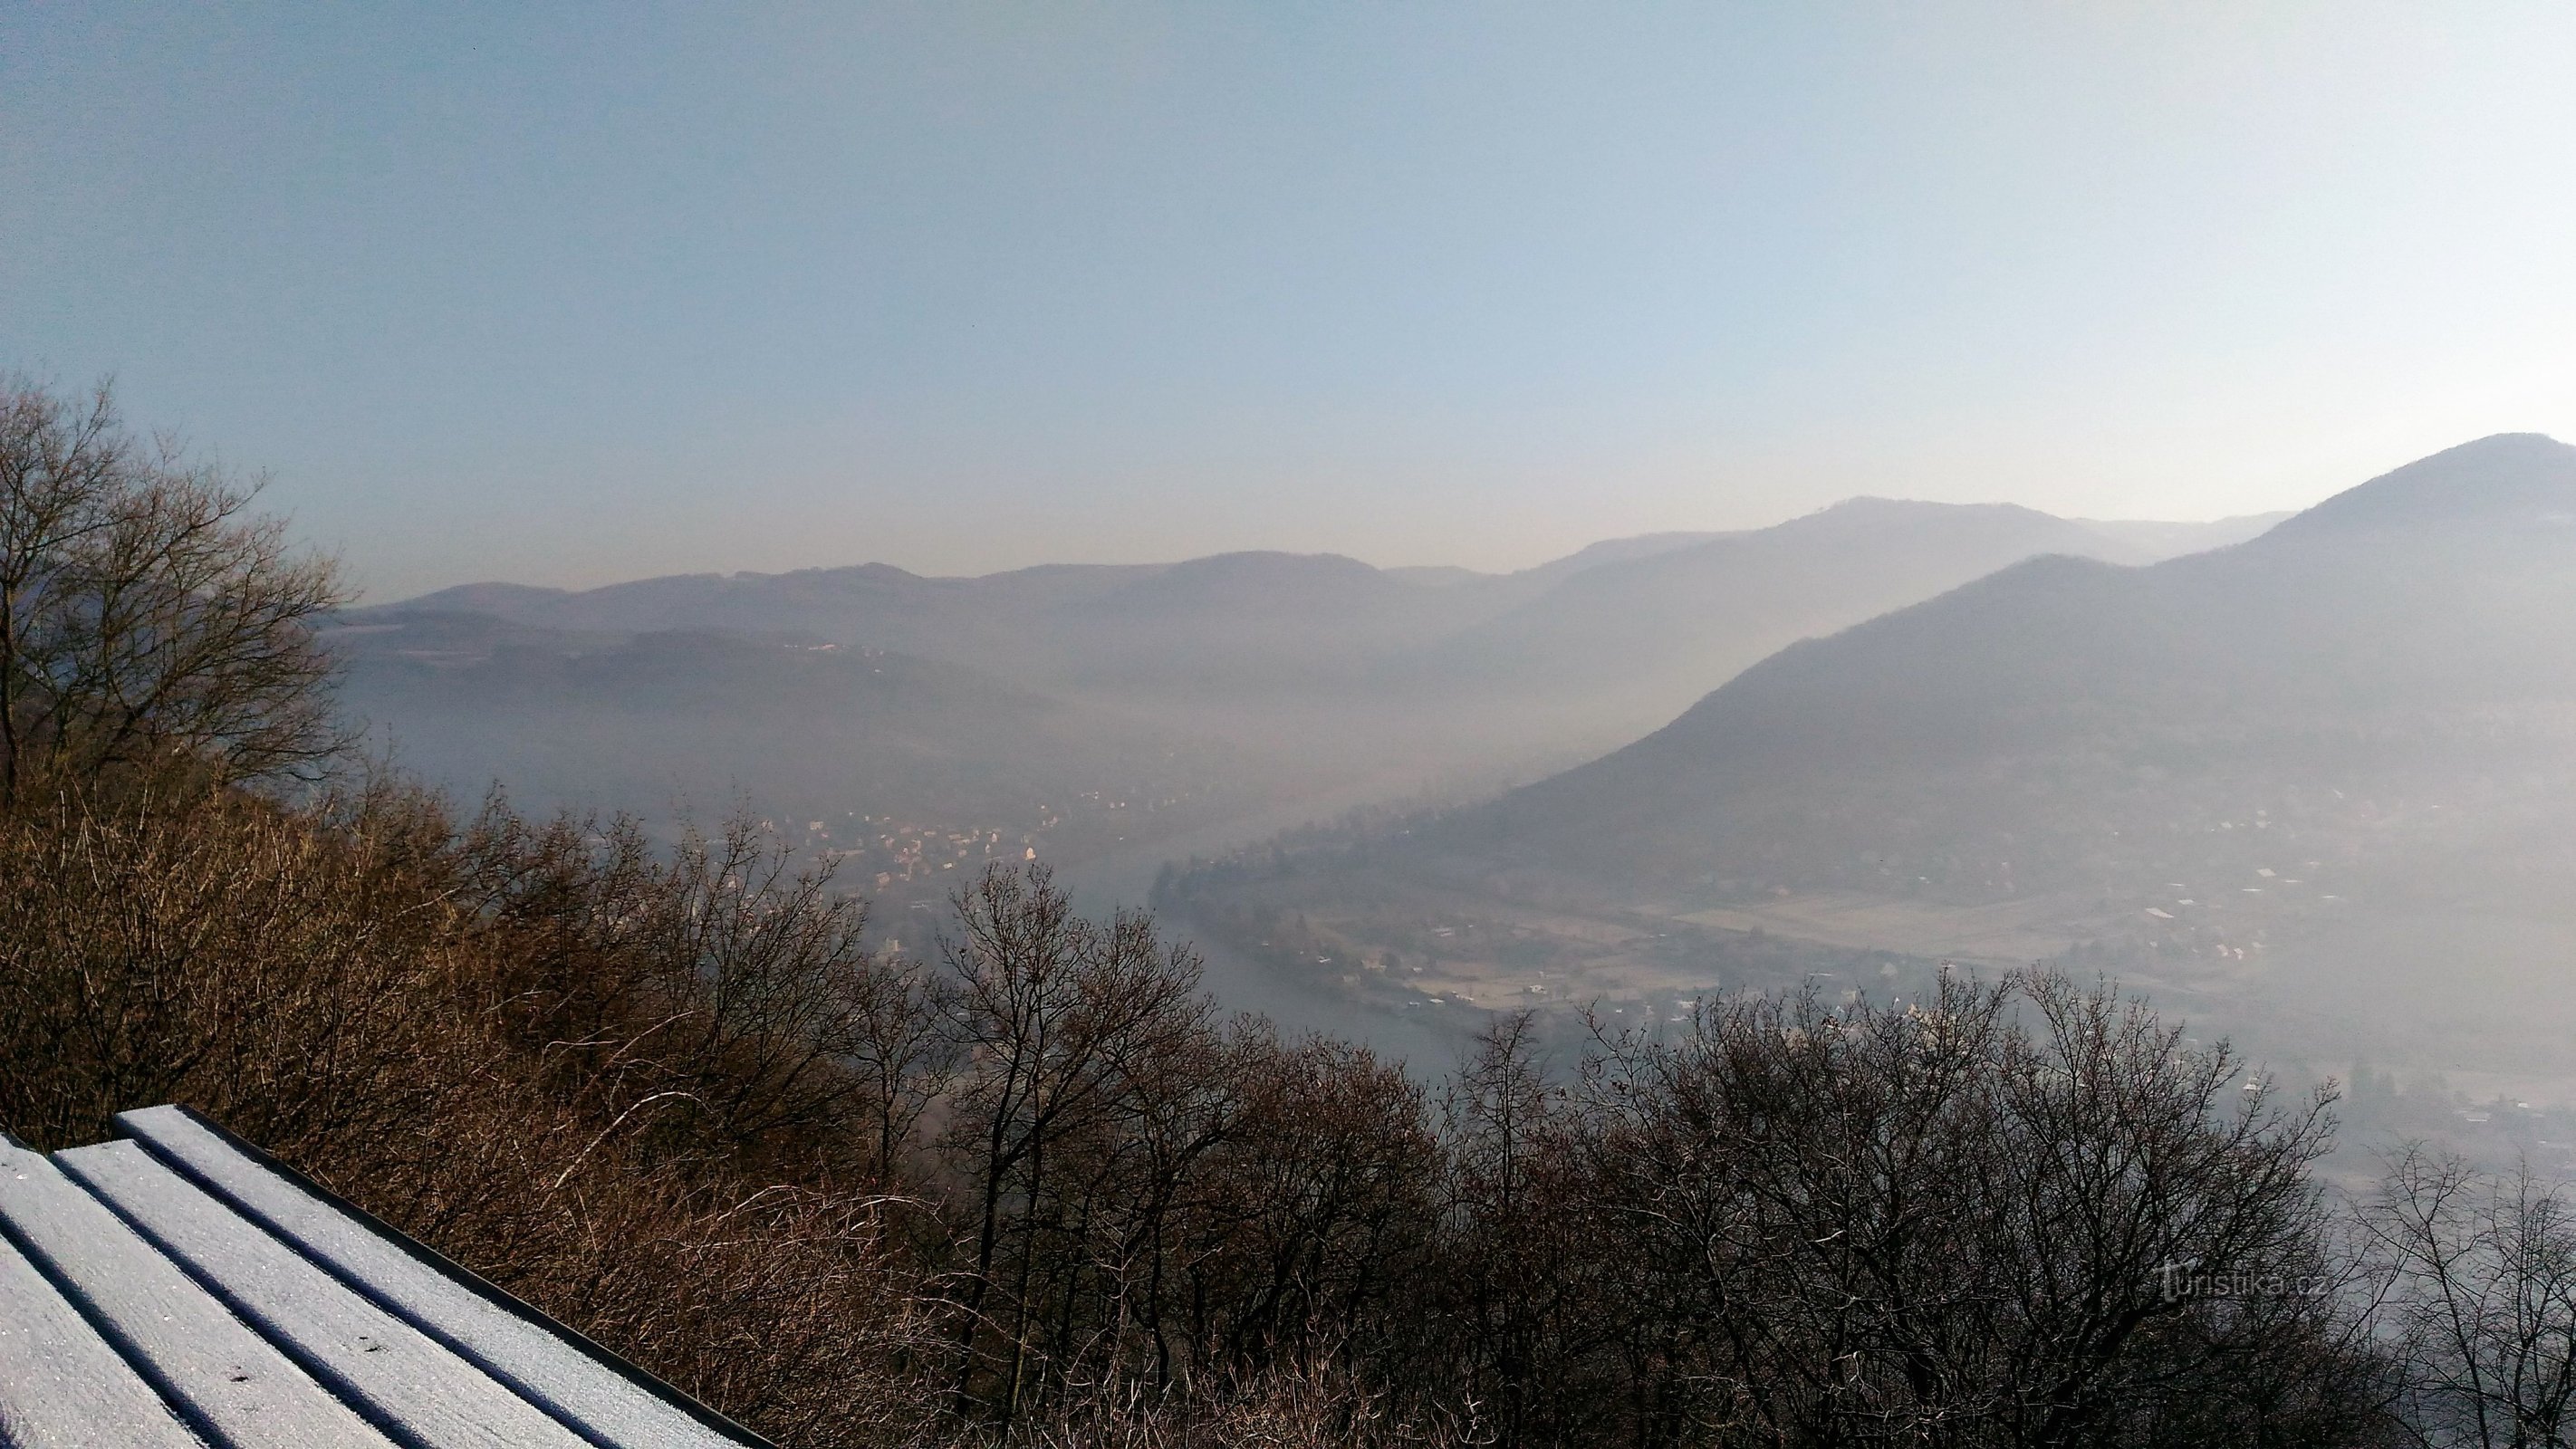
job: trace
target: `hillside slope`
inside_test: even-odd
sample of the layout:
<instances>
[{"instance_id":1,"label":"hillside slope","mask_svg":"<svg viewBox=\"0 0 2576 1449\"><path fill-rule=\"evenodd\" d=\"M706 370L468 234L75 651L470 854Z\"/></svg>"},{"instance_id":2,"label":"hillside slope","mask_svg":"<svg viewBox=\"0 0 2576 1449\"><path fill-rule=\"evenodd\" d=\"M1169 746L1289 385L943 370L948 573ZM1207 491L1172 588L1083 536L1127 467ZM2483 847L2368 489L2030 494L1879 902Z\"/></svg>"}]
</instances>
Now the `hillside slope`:
<instances>
[{"instance_id":1,"label":"hillside slope","mask_svg":"<svg viewBox=\"0 0 2576 1449\"><path fill-rule=\"evenodd\" d=\"M1576 688L1621 698L1620 727L1641 731L1780 644L1910 603L2034 553L2061 552L2137 562L2236 536L2242 524L2075 524L2021 508L1857 500L1776 527L1733 533L1669 533L1608 540L1511 575L1435 569L1379 569L1340 555L1242 551L1163 565L1051 565L971 578L924 577L882 563L775 574L674 575L573 592L505 584L467 584L388 607L406 614L474 613L528 627L570 632L702 630L809 634L829 642L947 660L1056 690L1265 686L1269 694L1328 688L1410 698L1459 689L1549 700Z\"/></svg>"},{"instance_id":2,"label":"hillside slope","mask_svg":"<svg viewBox=\"0 0 2576 1449\"><path fill-rule=\"evenodd\" d=\"M1428 942L1460 993L1515 980L1513 959L1547 965L1529 990L1573 994L1697 989L1747 970L1847 972L1864 960L1956 956L1995 969L2047 956L2100 966L2283 1051L2361 1052L2526 1092L2576 1093L2562 1045L2576 1025L2566 969L2576 952L2576 619L2576 449L2531 434L2468 443L2374 479L2235 547L2137 568L2063 556L2035 558L1851 629L1781 649L1636 744L1493 801L1337 847L1205 871L1182 892L1201 919L1304 932L1310 957L1398 936L1387 923L1437 908L1455 932L1508 943L1479 955Z\"/></svg>"},{"instance_id":3,"label":"hillside slope","mask_svg":"<svg viewBox=\"0 0 2576 1449\"><path fill-rule=\"evenodd\" d=\"M2075 881L2147 849L2126 834L2188 812L2186 792L2258 775L2272 796L2358 784L2392 787L2510 760L2545 761L2562 741L2560 712L2576 698L2576 448L2520 434L2463 445L2351 490L2241 546L2136 569L2060 557L2032 559L1933 600L1767 659L1636 745L1515 794L1459 823L1506 852L1670 882L1736 878L1772 885L1849 877L1858 862L1974 895L2017 853L2014 882ZM2471 736L2481 743L2473 759L2447 752Z\"/></svg>"},{"instance_id":4,"label":"hillside slope","mask_svg":"<svg viewBox=\"0 0 2576 1449\"><path fill-rule=\"evenodd\" d=\"M2128 546L2078 524L2012 505L1959 505L1858 498L1772 528L1711 538L1644 557L1615 559L1563 579L1544 594L1443 644L1421 665L1428 673L1506 688L1516 680L1542 679L1639 729L1661 722L1737 671L1794 641L1831 632L1935 595L2036 554L2117 556Z\"/></svg>"}]
</instances>

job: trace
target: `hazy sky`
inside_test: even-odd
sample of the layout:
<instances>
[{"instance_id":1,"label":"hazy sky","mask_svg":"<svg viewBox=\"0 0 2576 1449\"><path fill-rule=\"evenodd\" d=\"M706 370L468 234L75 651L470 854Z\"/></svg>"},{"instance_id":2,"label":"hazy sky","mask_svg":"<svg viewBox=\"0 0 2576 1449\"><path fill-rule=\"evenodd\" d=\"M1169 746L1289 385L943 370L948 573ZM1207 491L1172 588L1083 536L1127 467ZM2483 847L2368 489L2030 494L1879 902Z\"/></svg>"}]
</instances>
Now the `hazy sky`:
<instances>
[{"instance_id":1,"label":"hazy sky","mask_svg":"<svg viewBox=\"0 0 2576 1449\"><path fill-rule=\"evenodd\" d=\"M73 383L113 369L131 414L275 476L274 494L380 598L476 577L577 584L658 572L890 561L931 573L1264 547L1343 551L1381 563L1527 564L1602 535L1767 523L1854 493L2019 502L2079 515L2201 517L2301 504L2433 448L2503 429L2576 434L2576 7L2566 4L1480 5L206 5L17 3L0 8L0 362Z\"/></svg>"}]
</instances>

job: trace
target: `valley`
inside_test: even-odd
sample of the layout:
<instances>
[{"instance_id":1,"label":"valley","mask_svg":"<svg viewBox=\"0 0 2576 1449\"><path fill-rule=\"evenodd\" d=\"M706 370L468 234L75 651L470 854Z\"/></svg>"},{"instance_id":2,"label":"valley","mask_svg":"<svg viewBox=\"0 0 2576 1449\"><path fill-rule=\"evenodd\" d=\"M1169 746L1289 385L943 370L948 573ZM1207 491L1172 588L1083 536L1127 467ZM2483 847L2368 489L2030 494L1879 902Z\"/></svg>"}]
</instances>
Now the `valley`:
<instances>
[{"instance_id":1,"label":"valley","mask_svg":"<svg viewBox=\"0 0 2576 1449\"><path fill-rule=\"evenodd\" d=\"M887 568L655 580L575 594L480 585L348 614L331 640L353 663L347 693L414 769L469 797L496 781L525 804L638 812L661 827L742 809L877 903L881 939L916 947L955 884L988 864L1047 863L1097 907L1153 903L1222 960L1225 996L1301 1027L1360 1033L1438 1063L1499 1009L1651 1022L1714 990L1912 993L1944 967L1990 974L2042 962L2113 977L2313 1078L2343 1072L2350 1057L2576 1102L2557 1044L2576 1022L2556 987L2576 954L2576 847L2558 826L2576 800L2576 662L2561 637L2576 536L2547 522L2576 504L2567 448L2501 437L2430 458L2296 516L2205 525L2079 524L2024 510L1858 500L1763 531L1614 540L1516 575L1374 569L1351 560L1264 554L939 581Z\"/></svg>"},{"instance_id":2,"label":"valley","mask_svg":"<svg viewBox=\"0 0 2576 1449\"><path fill-rule=\"evenodd\" d=\"M2576 838L2576 661L2562 627L2576 606L2576 530L2576 451L2543 439L2498 438L2456 449L2354 489L2246 544L2139 568L2055 556L2016 564L1929 601L1778 652L1630 747L1485 802L1341 823L1198 864L1167 884L1163 907L1280 970L1400 1014L1529 1005L1636 1018L1715 989L1905 992L1944 963L1989 975L2039 963L2110 977L2306 1080L2347 1076L2356 1054L2454 1090L2576 1104L2565 1046L2576 1024Z\"/></svg>"}]
</instances>

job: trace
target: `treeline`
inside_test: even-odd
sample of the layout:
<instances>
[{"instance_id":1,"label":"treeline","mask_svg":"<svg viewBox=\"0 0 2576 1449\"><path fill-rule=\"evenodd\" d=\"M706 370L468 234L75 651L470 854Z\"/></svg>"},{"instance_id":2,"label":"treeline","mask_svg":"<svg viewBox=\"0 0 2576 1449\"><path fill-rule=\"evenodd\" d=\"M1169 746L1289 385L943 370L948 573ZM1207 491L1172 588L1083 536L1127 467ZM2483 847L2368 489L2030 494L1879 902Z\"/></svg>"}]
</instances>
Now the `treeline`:
<instances>
[{"instance_id":1,"label":"treeline","mask_svg":"<svg viewBox=\"0 0 2576 1449\"><path fill-rule=\"evenodd\" d=\"M1598 1033L1568 1060L1547 1057L1528 1018L1503 1016L1459 1073L1428 1085L1363 1048L1224 1014L1199 990L1197 960L1145 914L1086 920L1041 869L993 869L960 891L937 948L911 958L868 948L864 906L748 824L659 850L631 822L524 818L496 799L469 817L400 780L332 780L337 742L309 629L335 589L328 567L293 555L233 482L132 444L108 410L19 385L0 410L0 1126L43 1148L98 1139L114 1111L169 1100L198 1106L399 1226L786 1444L2551 1445L2576 1428L2576 1227L2556 1187L2405 1152L2370 1199L2331 1197L2311 1173L2332 1131L2326 1096L2286 1099L2221 1048L2199 1049L2116 992L2045 975L1946 982L1912 1007L1758 995L1714 999L1664 1037Z\"/></svg>"}]
</instances>

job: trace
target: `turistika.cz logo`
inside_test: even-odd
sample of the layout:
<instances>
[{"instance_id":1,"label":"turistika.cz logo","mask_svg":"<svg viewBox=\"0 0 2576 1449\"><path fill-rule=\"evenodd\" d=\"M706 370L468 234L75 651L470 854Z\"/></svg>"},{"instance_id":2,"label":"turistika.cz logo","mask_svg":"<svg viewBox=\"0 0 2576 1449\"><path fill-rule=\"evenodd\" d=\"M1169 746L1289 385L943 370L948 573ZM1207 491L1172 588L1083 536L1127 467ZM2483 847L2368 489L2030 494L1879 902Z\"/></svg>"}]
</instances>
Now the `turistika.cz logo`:
<instances>
[{"instance_id":1,"label":"turistika.cz logo","mask_svg":"<svg viewBox=\"0 0 2576 1449\"><path fill-rule=\"evenodd\" d=\"M2321 1274L2292 1274L2247 1268L2215 1273L2196 1273L2200 1259L2171 1261L2156 1269L2161 1296L2167 1303L2189 1298L2324 1297L2330 1290L2329 1280Z\"/></svg>"}]
</instances>

